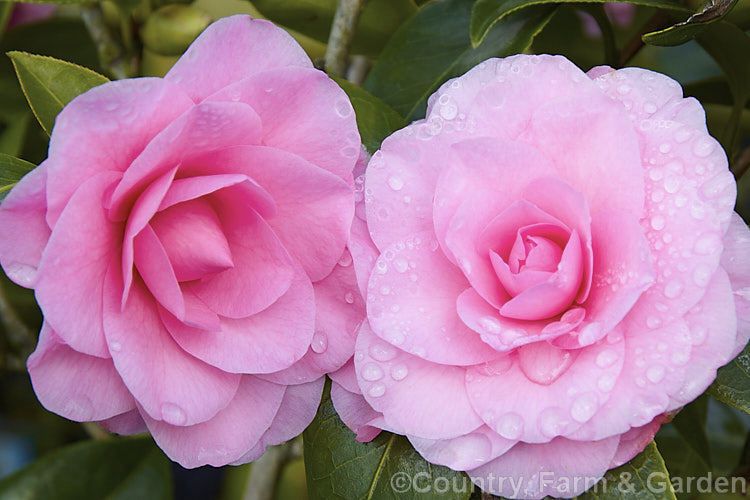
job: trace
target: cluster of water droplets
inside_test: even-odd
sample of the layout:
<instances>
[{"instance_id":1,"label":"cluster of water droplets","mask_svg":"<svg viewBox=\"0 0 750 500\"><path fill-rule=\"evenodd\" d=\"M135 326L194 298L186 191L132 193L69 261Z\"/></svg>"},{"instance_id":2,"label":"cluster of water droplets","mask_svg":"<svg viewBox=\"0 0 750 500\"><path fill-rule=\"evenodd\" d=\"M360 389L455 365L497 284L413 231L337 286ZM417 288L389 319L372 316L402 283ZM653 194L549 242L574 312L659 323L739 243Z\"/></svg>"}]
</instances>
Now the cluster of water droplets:
<instances>
[{"instance_id":1,"label":"cluster of water droplets","mask_svg":"<svg viewBox=\"0 0 750 500\"><path fill-rule=\"evenodd\" d=\"M356 367L361 379L365 381L366 387L362 387L369 396L376 398L384 396L388 387L395 383L401 382L407 378L409 371L407 364L401 359L397 359L398 351L394 346L379 340L370 345L368 351L360 351L355 354Z\"/></svg>"}]
</instances>

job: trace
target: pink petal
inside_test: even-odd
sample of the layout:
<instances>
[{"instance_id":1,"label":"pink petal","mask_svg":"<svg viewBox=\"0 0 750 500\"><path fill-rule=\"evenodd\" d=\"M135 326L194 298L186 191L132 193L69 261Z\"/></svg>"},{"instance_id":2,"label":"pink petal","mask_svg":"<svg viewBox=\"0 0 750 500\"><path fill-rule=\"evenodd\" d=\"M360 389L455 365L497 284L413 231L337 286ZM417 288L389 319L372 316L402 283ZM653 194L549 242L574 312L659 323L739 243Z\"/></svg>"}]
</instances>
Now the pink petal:
<instances>
[{"instance_id":1,"label":"pink petal","mask_svg":"<svg viewBox=\"0 0 750 500\"><path fill-rule=\"evenodd\" d=\"M0 262L8 278L20 285L29 288L34 286L37 278L37 269L41 261L43 250L50 237L50 229L45 220L46 208L46 187L47 171L46 162L23 177L0 204Z\"/></svg>"},{"instance_id":2,"label":"pink petal","mask_svg":"<svg viewBox=\"0 0 750 500\"><path fill-rule=\"evenodd\" d=\"M102 196L121 174L114 172L104 172L83 183L70 200L58 221L42 256L36 286L36 298L45 315L46 320L62 340L72 348L82 353L100 357L110 357L102 329L102 283L111 260L119 251L119 235L123 225L110 223L102 204Z\"/></svg>"},{"instance_id":3,"label":"pink petal","mask_svg":"<svg viewBox=\"0 0 750 500\"><path fill-rule=\"evenodd\" d=\"M140 276L156 301L176 316L185 319L185 302L179 285L167 253L151 226L147 226L134 238L134 246L135 264Z\"/></svg>"},{"instance_id":4,"label":"pink petal","mask_svg":"<svg viewBox=\"0 0 750 500\"><path fill-rule=\"evenodd\" d=\"M313 164L351 183L352 171L361 151L361 144L356 125L355 115L349 99L342 89L324 73L313 68L287 67L271 69L240 80L209 97L209 100L243 102L253 107L260 117L263 125L261 139L261 144L277 149L293 153Z\"/></svg>"},{"instance_id":5,"label":"pink petal","mask_svg":"<svg viewBox=\"0 0 750 500\"><path fill-rule=\"evenodd\" d=\"M137 408L134 409L108 419L96 422L102 427L112 433L129 436L147 432L147 427Z\"/></svg>"},{"instance_id":6,"label":"pink petal","mask_svg":"<svg viewBox=\"0 0 750 500\"><path fill-rule=\"evenodd\" d=\"M374 332L381 338L405 351L429 361L454 365L469 365L489 360L496 356L495 351L481 341L478 335L465 326L456 313L456 301L459 295L468 285L464 277L443 255L436 241L428 234L422 234L387 247L376 263L375 270L371 275L367 300L368 318Z\"/></svg>"},{"instance_id":7,"label":"pink petal","mask_svg":"<svg viewBox=\"0 0 750 500\"><path fill-rule=\"evenodd\" d=\"M564 250L556 271L549 280L530 287L514 297L503 305L500 310L501 315L515 319L534 320L552 317L565 311L572 303L581 285L583 268L581 243L578 232L574 230Z\"/></svg>"},{"instance_id":8,"label":"pink petal","mask_svg":"<svg viewBox=\"0 0 750 500\"><path fill-rule=\"evenodd\" d=\"M162 310L162 319L175 341L187 352L211 365L231 373L270 373L287 368L302 358L310 345L314 331L315 305L312 284L297 264L295 274L287 291L266 309L248 317L239 319L221 318L220 328L214 331L206 331L191 327Z\"/></svg>"},{"instance_id":9,"label":"pink petal","mask_svg":"<svg viewBox=\"0 0 750 500\"><path fill-rule=\"evenodd\" d=\"M738 320L732 299L733 295L730 282L725 271L720 269L714 275L706 288L705 296L684 318L689 327L693 348L685 368L685 374L682 387L677 391L673 391L670 395L674 401L669 405L668 410L675 409L696 398L714 381L717 369L731 361L737 352Z\"/></svg>"},{"instance_id":10,"label":"pink petal","mask_svg":"<svg viewBox=\"0 0 750 500\"><path fill-rule=\"evenodd\" d=\"M750 232L745 222L735 213L730 224L729 228L724 237L724 249L721 259L721 266L728 274L734 294L735 304L738 322L738 329L734 352L738 355L750 337Z\"/></svg>"},{"instance_id":11,"label":"pink petal","mask_svg":"<svg viewBox=\"0 0 750 500\"><path fill-rule=\"evenodd\" d=\"M649 423L641 427L636 427L621 435L617 451L609 468L614 468L624 464L631 460L653 441L655 435L662 423L667 420L665 416L658 416Z\"/></svg>"},{"instance_id":12,"label":"pink petal","mask_svg":"<svg viewBox=\"0 0 750 500\"><path fill-rule=\"evenodd\" d=\"M216 313L231 318L245 318L266 309L288 290L295 274L295 263L271 227L253 210L242 206L240 200L234 199L225 193L220 192L213 195L213 203L224 229L224 233L230 248L234 266L213 276L208 276L193 285L193 291Z\"/></svg>"},{"instance_id":13,"label":"pink petal","mask_svg":"<svg viewBox=\"0 0 750 500\"><path fill-rule=\"evenodd\" d=\"M430 439L454 438L472 431L481 426L481 420L471 407L464 381L466 368L454 366L439 365L396 349L392 354L379 338L373 333L368 324L364 323L358 335L355 354L355 366L359 385L367 402L378 412L382 412L387 425L402 433ZM442 418L433 418L438 414Z\"/></svg>"},{"instance_id":14,"label":"pink petal","mask_svg":"<svg viewBox=\"0 0 750 500\"><path fill-rule=\"evenodd\" d=\"M253 180L242 174L219 174L215 175L201 175L193 177L185 177L174 180L160 206L159 212L179 203L199 198L223 188L236 187L243 191L247 204L258 211L262 216L270 218L276 215L276 207L273 198ZM186 169L182 169L181 176Z\"/></svg>"},{"instance_id":15,"label":"pink petal","mask_svg":"<svg viewBox=\"0 0 750 500\"><path fill-rule=\"evenodd\" d=\"M593 252L591 246L591 217L588 204L582 193L569 185L555 178L544 178L533 182L527 187L524 193L524 199L532 203L541 210L556 217L569 228L578 232L581 243L583 271L582 286L576 297L576 302L583 303L588 297L592 282L593 262Z\"/></svg>"},{"instance_id":16,"label":"pink petal","mask_svg":"<svg viewBox=\"0 0 750 500\"><path fill-rule=\"evenodd\" d=\"M120 301L122 284L118 266L113 262L104 280L104 331L116 369L142 409L152 418L180 426L196 424L210 419L226 406L233 398L241 377L221 371L187 354L173 340L159 318L156 304L138 277L134 281L129 299L122 310Z\"/></svg>"},{"instance_id":17,"label":"pink petal","mask_svg":"<svg viewBox=\"0 0 750 500\"><path fill-rule=\"evenodd\" d=\"M87 355L73 350L58 337L46 321L41 330L38 346L28 359L27 365L35 393L44 407L69 419L80 422L106 419L135 408L134 400L118 374L111 360Z\"/></svg>"},{"instance_id":18,"label":"pink petal","mask_svg":"<svg viewBox=\"0 0 750 500\"><path fill-rule=\"evenodd\" d=\"M348 245L357 279L359 290L364 298L367 294L367 284L377 259L379 255L379 251L372 241L366 222L355 215L353 219Z\"/></svg>"},{"instance_id":19,"label":"pink petal","mask_svg":"<svg viewBox=\"0 0 750 500\"><path fill-rule=\"evenodd\" d=\"M606 389L613 395L604 407L598 410L596 415L583 427L570 437L581 440L595 440L627 432L629 428L643 426L669 409L670 396L680 390L687 376L686 364L691 358L690 333L686 322L680 320L657 330L626 329L624 336L625 348L625 360L622 370L617 378L608 377L600 380L602 388Z\"/></svg>"},{"instance_id":20,"label":"pink petal","mask_svg":"<svg viewBox=\"0 0 750 500\"><path fill-rule=\"evenodd\" d=\"M554 173L553 161L525 143L489 138L476 138L463 141L452 146L457 158L452 168L446 169L439 179L434 195L434 216L435 230L439 241L459 263L465 258L474 267L482 266L476 271L479 277L491 274L489 262L482 249L475 248L480 236L491 221L521 198L526 186L534 180ZM478 250L482 251L480 255L475 255ZM532 222L545 222L541 220Z\"/></svg>"},{"instance_id":21,"label":"pink petal","mask_svg":"<svg viewBox=\"0 0 750 500\"><path fill-rule=\"evenodd\" d=\"M169 72L165 79L180 86L197 102L226 86L273 68L289 66L297 66L307 68L312 66L309 58L300 46L287 32L268 21L255 19L245 15L235 15L218 20L209 26L196 40Z\"/></svg>"},{"instance_id":22,"label":"pink petal","mask_svg":"<svg viewBox=\"0 0 750 500\"><path fill-rule=\"evenodd\" d=\"M496 458L506 452L515 445L517 441L504 439L484 424L474 431L465 435L456 438L444 440L432 440L408 436L409 440L416 450L429 462L449 467L454 470L464 471L474 469Z\"/></svg>"},{"instance_id":23,"label":"pink petal","mask_svg":"<svg viewBox=\"0 0 750 500\"><path fill-rule=\"evenodd\" d=\"M352 393L340 385L334 382L331 387L331 398L335 409L341 419L349 429L356 434L356 440L360 442L371 442L382 430L372 424L382 419L382 414L376 411L370 406L362 395L357 393Z\"/></svg>"},{"instance_id":24,"label":"pink petal","mask_svg":"<svg viewBox=\"0 0 750 500\"><path fill-rule=\"evenodd\" d=\"M593 283L588 299L584 305L586 312L586 318L583 326L579 328L577 337L561 337L554 342L558 345L571 347L588 345L602 338L615 327L654 283L654 267L649 257L648 242L637 219L624 212L598 212L593 215L591 230L594 260ZM653 329L661 325L655 324Z\"/></svg>"},{"instance_id":25,"label":"pink petal","mask_svg":"<svg viewBox=\"0 0 750 500\"><path fill-rule=\"evenodd\" d=\"M98 173L111 170L124 172L152 139L194 104L190 98L174 84L158 78L139 78L109 82L94 88L75 98L58 115L50 141L49 154L46 163L48 170L48 206L47 221L52 228L72 195L84 182Z\"/></svg>"},{"instance_id":26,"label":"pink petal","mask_svg":"<svg viewBox=\"0 0 750 500\"><path fill-rule=\"evenodd\" d=\"M572 498L592 487L606 473L618 447L619 435L599 441L589 442L570 441L564 438L559 438L542 445L519 443L497 459L469 472L473 482L486 492L510 498L537 500L549 495L558 498ZM502 477L506 481L498 481Z\"/></svg>"},{"instance_id":27,"label":"pink petal","mask_svg":"<svg viewBox=\"0 0 750 500\"><path fill-rule=\"evenodd\" d=\"M589 205L592 215L604 209L628 211L636 216L641 216L644 199L643 169L641 163L638 139L624 109L616 102L600 94L582 94L574 97L567 97L551 100L542 105L535 111L528 134L533 145L554 161L560 178L583 194Z\"/></svg>"},{"instance_id":28,"label":"pink petal","mask_svg":"<svg viewBox=\"0 0 750 500\"><path fill-rule=\"evenodd\" d=\"M315 333L312 337L311 344L304 357L285 370L264 376L265 379L278 383L296 384L315 380L342 367L353 355L356 336L362 322L365 318L365 304L357 289L354 272L351 266L343 266L339 264L334 269L332 273L322 280L313 284L315 295Z\"/></svg>"},{"instance_id":29,"label":"pink petal","mask_svg":"<svg viewBox=\"0 0 750 500\"><path fill-rule=\"evenodd\" d=\"M199 198L174 205L163 211L157 213L149 223L163 245L176 277L179 282L195 280L233 267L232 255L219 218L208 200Z\"/></svg>"},{"instance_id":30,"label":"pink petal","mask_svg":"<svg viewBox=\"0 0 750 500\"><path fill-rule=\"evenodd\" d=\"M340 369L328 374L332 381L342 386L346 391L361 395L361 390L359 387L356 376L356 371L354 365L353 355ZM391 346L390 347L385 344L382 345L386 348L386 352L395 352L395 348Z\"/></svg>"},{"instance_id":31,"label":"pink petal","mask_svg":"<svg viewBox=\"0 0 750 500\"><path fill-rule=\"evenodd\" d=\"M267 217L267 222L289 253L299 261L313 281L318 281L329 274L341 256L347 241L354 211L352 187L339 178L289 152L262 146L233 148L211 154L197 160L197 164L214 172L226 171L244 174L251 178L270 194L277 206L275 217Z\"/></svg>"},{"instance_id":32,"label":"pink petal","mask_svg":"<svg viewBox=\"0 0 750 500\"><path fill-rule=\"evenodd\" d=\"M122 220L127 216L135 200L147 186L168 171L182 164L190 165L194 158L210 151L215 151L231 146L256 143L260 140L261 122L259 117L251 107L243 103L229 102L206 102L194 106L166 126L143 150L127 169L122 180L112 195L110 210L110 217L114 220Z\"/></svg>"},{"instance_id":33,"label":"pink petal","mask_svg":"<svg viewBox=\"0 0 750 500\"><path fill-rule=\"evenodd\" d=\"M285 387L261 380L255 377L247 375L242 377L234 397L229 404L211 419L194 425L178 426L151 418L147 412L142 410L142 415L155 441L170 458L176 461L186 468L193 468L208 464L217 467L229 464L240 458L260 440L266 430L270 427L283 399Z\"/></svg>"},{"instance_id":34,"label":"pink petal","mask_svg":"<svg viewBox=\"0 0 750 500\"><path fill-rule=\"evenodd\" d=\"M604 382L615 381L623 366L625 346L621 339L613 344L600 343L581 350L564 351L557 356L553 356L531 344L521 349L535 349L526 356L506 356L487 364L469 368L467 372L466 385L473 408L491 428L507 439L516 439L529 443L545 443L557 436L567 436L590 420L609 400L611 388Z\"/></svg>"}]
</instances>

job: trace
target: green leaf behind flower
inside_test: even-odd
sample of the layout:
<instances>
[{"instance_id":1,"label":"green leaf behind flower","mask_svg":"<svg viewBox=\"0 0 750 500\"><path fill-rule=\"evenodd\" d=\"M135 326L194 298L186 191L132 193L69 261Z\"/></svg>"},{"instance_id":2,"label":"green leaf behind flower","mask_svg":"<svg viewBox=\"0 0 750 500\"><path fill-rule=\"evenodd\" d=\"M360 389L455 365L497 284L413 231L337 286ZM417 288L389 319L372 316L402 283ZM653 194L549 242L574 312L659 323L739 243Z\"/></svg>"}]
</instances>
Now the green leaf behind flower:
<instances>
[{"instance_id":1,"label":"green leaf behind flower","mask_svg":"<svg viewBox=\"0 0 750 500\"><path fill-rule=\"evenodd\" d=\"M546 5L528 8L507 17L493 27L482 44L474 48L469 37L469 25L473 0L436 0L425 5L398 30L391 39L365 81L364 88L387 103L409 121L423 117L427 99L439 86L449 79L462 74L489 57L502 57L523 52L529 47L534 38L550 19L555 7Z\"/></svg>"},{"instance_id":2,"label":"green leaf behind flower","mask_svg":"<svg viewBox=\"0 0 750 500\"><path fill-rule=\"evenodd\" d=\"M676 46L690 41L703 31L711 24L725 17L738 1L736 0L709 0L702 8L701 10L692 15L686 20L678 23L665 29L645 34L642 38L644 42L651 45L670 46Z\"/></svg>"},{"instance_id":3,"label":"green leaf behind flower","mask_svg":"<svg viewBox=\"0 0 750 500\"><path fill-rule=\"evenodd\" d=\"M28 102L38 121L47 133L51 134L55 118L68 102L85 91L108 81L107 78L89 69L64 61L49 57L14 51L7 53L13 63L17 76Z\"/></svg>"},{"instance_id":4,"label":"green leaf behind flower","mask_svg":"<svg viewBox=\"0 0 750 500\"><path fill-rule=\"evenodd\" d=\"M378 150L382 141L393 132L406 126L407 122L394 110L382 101L365 90L341 78L333 78L347 94L354 108L358 127L362 142L370 155Z\"/></svg>"},{"instance_id":5,"label":"green leaf behind flower","mask_svg":"<svg viewBox=\"0 0 750 500\"><path fill-rule=\"evenodd\" d=\"M162 499L167 500L172 498L172 487L168 460L149 438L119 438L105 441L88 441L72 445L54 452L13 475L0 481L0 500L73 500L101 498L124 500L135 498Z\"/></svg>"},{"instance_id":6,"label":"green leaf behind flower","mask_svg":"<svg viewBox=\"0 0 750 500\"><path fill-rule=\"evenodd\" d=\"M750 414L750 344L744 348L744 349L737 357L728 364L718 370L716 379L709 389L709 391L715 398L740 410Z\"/></svg>"},{"instance_id":7,"label":"green leaf behind flower","mask_svg":"<svg viewBox=\"0 0 750 500\"><path fill-rule=\"evenodd\" d=\"M34 169L35 165L24 160L8 155L0 153L0 200L2 200L17 182L25 175Z\"/></svg>"},{"instance_id":8,"label":"green leaf behind flower","mask_svg":"<svg viewBox=\"0 0 750 500\"><path fill-rule=\"evenodd\" d=\"M339 418L330 399L330 382L324 392L322 403L314 420L303 434L305 463L309 500L396 499L400 500L441 498L448 500L466 500L471 496L472 483L465 474L426 462L411 446L405 437L383 432L370 443L357 443L354 435ZM419 492L410 487L408 491L399 492L401 482L392 484L395 477L403 477L408 481L419 477L418 490L425 486L426 492ZM442 494L428 485L449 485L446 492Z\"/></svg>"},{"instance_id":9,"label":"green leaf behind flower","mask_svg":"<svg viewBox=\"0 0 750 500\"><path fill-rule=\"evenodd\" d=\"M472 43L475 47L482 43L492 27L509 15L522 9L537 5L545 5L567 3L606 3L613 0L477 0L473 8L471 16L470 34ZM627 3L671 10L688 10L676 2L669 0L626 0L614 0L618 3Z\"/></svg>"}]
</instances>

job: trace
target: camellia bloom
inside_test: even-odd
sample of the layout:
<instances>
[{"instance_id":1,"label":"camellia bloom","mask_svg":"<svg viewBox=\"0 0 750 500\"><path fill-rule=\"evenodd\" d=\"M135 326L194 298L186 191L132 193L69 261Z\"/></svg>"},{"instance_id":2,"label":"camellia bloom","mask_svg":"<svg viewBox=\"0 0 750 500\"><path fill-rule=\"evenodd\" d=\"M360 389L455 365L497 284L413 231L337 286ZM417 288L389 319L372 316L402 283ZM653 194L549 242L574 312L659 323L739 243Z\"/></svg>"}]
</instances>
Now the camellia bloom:
<instances>
[{"instance_id":1,"label":"camellia bloom","mask_svg":"<svg viewBox=\"0 0 750 500\"><path fill-rule=\"evenodd\" d=\"M353 363L334 374L333 400L344 421L366 442L383 429L406 435L426 460L468 473L484 490L512 498L574 497L608 470L629 460L646 446L666 416L700 395L714 379L717 368L731 360L749 339L750 231L733 209L737 189L722 148L706 131L704 111L694 98L683 99L679 85L665 76L641 69L596 68L585 74L563 57L521 55L485 61L464 75L445 83L429 100L426 118L391 135L369 162L363 192L367 219L354 226L352 250L370 321L359 331Z\"/></svg>"},{"instance_id":2,"label":"camellia bloom","mask_svg":"<svg viewBox=\"0 0 750 500\"><path fill-rule=\"evenodd\" d=\"M75 421L97 421L114 432L128 434L148 429L167 455L187 467L252 461L267 447L297 435L311 422L319 403L325 373L341 366L352 355L356 330L365 315L346 245L354 210L352 171L361 150L353 109L345 93L323 73L314 69L305 53L287 33L268 22L239 15L216 22L201 35L164 79L146 78L109 82L76 98L57 117L47 160L18 184L0 206L0 261L11 280L34 289L45 319L37 349L27 363L35 391L45 408Z\"/></svg>"}]
</instances>

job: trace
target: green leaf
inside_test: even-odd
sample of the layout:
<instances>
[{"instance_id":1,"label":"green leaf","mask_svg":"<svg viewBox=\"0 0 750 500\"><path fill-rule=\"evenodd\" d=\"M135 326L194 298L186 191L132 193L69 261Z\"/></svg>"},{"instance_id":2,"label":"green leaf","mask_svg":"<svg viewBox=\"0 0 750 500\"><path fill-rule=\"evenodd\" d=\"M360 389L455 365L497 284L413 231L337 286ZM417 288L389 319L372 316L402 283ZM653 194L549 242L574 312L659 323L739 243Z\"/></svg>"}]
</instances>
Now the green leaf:
<instances>
[{"instance_id":1,"label":"green leaf","mask_svg":"<svg viewBox=\"0 0 750 500\"><path fill-rule=\"evenodd\" d=\"M21 86L29 104L37 119L47 133L51 134L55 118L67 103L80 94L109 80L107 78L89 69L71 63L48 57L14 51L7 53L12 61Z\"/></svg>"},{"instance_id":2,"label":"green leaf","mask_svg":"<svg viewBox=\"0 0 750 500\"><path fill-rule=\"evenodd\" d=\"M13 8L13 2L8 2L6 3L0 3L0 34L1 36L6 27L10 19Z\"/></svg>"},{"instance_id":3,"label":"green leaf","mask_svg":"<svg viewBox=\"0 0 750 500\"><path fill-rule=\"evenodd\" d=\"M24 160L8 155L0 153L0 200L2 200L17 182L25 175L34 169L35 165Z\"/></svg>"},{"instance_id":4,"label":"green leaf","mask_svg":"<svg viewBox=\"0 0 750 500\"><path fill-rule=\"evenodd\" d=\"M744 349L733 361L718 370L716 379L709 389L709 393L719 400L733 407L750 414L750 344L744 348Z\"/></svg>"},{"instance_id":5,"label":"green leaf","mask_svg":"<svg viewBox=\"0 0 750 500\"><path fill-rule=\"evenodd\" d=\"M400 500L441 498L451 500L467 500L471 494L472 484L467 475L425 462L411 446L406 438L389 433L383 432L370 443L357 443L354 434L339 420L330 398L330 384L328 382L316 417L304 433L304 457L308 489L308 497L312 500L396 499ZM411 480L419 480L415 483L418 490L426 489L425 493L413 489L402 489L403 484L412 485ZM444 494L439 493L444 489L448 489ZM407 483L401 483L402 477Z\"/></svg>"},{"instance_id":6,"label":"green leaf","mask_svg":"<svg viewBox=\"0 0 750 500\"><path fill-rule=\"evenodd\" d=\"M492 27L506 17L517 11L536 5L548 5L566 3L605 3L612 0L477 0L473 8L471 16L470 33L472 43L475 47L482 43ZM688 10L676 2L669 0L629 0L625 2L621 0L614 0L618 3L627 3L671 10L684 11Z\"/></svg>"},{"instance_id":7,"label":"green leaf","mask_svg":"<svg viewBox=\"0 0 750 500\"><path fill-rule=\"evenodd\" d=\"M57 450L11 476L0 481L0 500L76 500L86 498L130 499L135 498L162 499L167 500L173 497L168 460L149 438L119 438L105 441L86 441Z\"/></svg>"},{"instance_id":8,"label":"green leaf","mask_svg":"<svg viewBox=\"0 0 750 500\"><path fill-rule=\"evenodd\" d=\"M720 137L721 142L731 162L738 151L740 122L742 118L742 111L750 99L750 55L750 37L739 28L731 24L723 22L713 24L697 37L697 41L716 62L725 74L734 101L731 115Z\"/></svg>"},{"instance_id":9,"label":"green leaf","mask_svg":"<svg viewBox=\"0 0 750 500\"><path fill-rule=\"evenodd\" d=\"M686 20L662 30L645 34L642 38L644 42L651 45L668 46L674 46L683 44L691 40L706 29L710 24L719 20L726 16L738 1L736 0L709 0L701 10L692 15Z\"/></svg>"},{"instance_id":10,"label":"green leaf","mask_svg":"<svg viewBox=\"0 0 750 500\"><path fill-rule=\"evenodd\" d=\"M395 111L381 100L360 87L340 78L333 78L348 95L354 108L358 127L363 144L367 150L371 154L378 150L382 141L393 132L406 126L407 122Z\"/></svg>"},{"instance_id":11,"label":"green leaf","mask_svg":"<svg viewBox=\"0 0 750 500\"><path fill-rule=\"evenodd\" d=\"M359 19L352 45L353 52L374 57L378 55L398 27L418 10L413 0L368 0ZM325 43L328 39L338 0L252 0L252 4L268 19Z\"/></svg>"},{"instance_id":12,"label":"green leaf","mask_svg":"<svg viewBox=\"0 0 750 500\"><path fill-rule=\"evenodd\" d=\"M490 57L502 57L523 52L528 48L534 38L550 19L555 7L543 6L527 9L507 17L495 25L481 45L473 49L468 33L473 0L437 0L427 4L398 30L386 47L366 80L364 88L381 99L410 121L423 116L427 98L446 80L464 73L477 64Z\"/></svg>"},{"instance_id":13,"label":"green leaf","mask_svg":"<svg viewBox=\"0 0 750 500\"><path fill-rule=\"evenodd\" d=\"M635 500L675 500L676 498L670 484L669 474L655 442L651 442L643 451L629 462L608 472L602 481L587 492L576 498L580 500L620 500L624 499Z\"/></svg>"}]
</instances>

